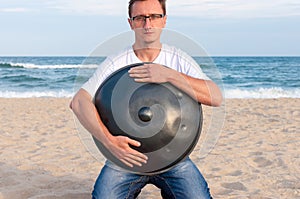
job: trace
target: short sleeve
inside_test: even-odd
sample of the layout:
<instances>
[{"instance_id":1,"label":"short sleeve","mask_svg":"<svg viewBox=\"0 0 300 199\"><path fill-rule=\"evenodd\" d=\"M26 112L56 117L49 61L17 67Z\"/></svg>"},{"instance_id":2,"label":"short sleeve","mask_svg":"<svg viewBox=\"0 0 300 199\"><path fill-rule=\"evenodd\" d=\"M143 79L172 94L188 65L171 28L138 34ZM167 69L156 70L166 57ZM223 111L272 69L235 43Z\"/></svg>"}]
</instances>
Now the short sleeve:
<instances>
[{"instance_id":1,"label":"short sleeve","mask_svg":"<svg viewBox=\"0 0 300 199\"><path fill-rule=\"evenodd\" d=\"M110 59L108 58L106 58L99 66L93 74L89 79L88 81L83 84L81 88L85 90L93 97L94 97L97 91L97 90L102 83L109 75L113 73L113 65Z\"/></svg>"},{"instance_id":2,"label":"short sleeve","mask_svg":"<svg viewBox=\"0 0 300 199\"><path fill-rule=\"evenodd\" d=\"M184 61L188 61L184 64L186 67L186 74L192 77L205 80L210 80L210 78L202 71L201 67L192 57L188 56L188 58L186 55L185 59L188 59Z\"/></svg>"},{"instance_id":3,"label":"short sleeve","mask_svg":"<svg viewBox=\"0 0 300 199\"><path fill-rule=\"evenodd\" d=\"M164 44L162 50L160 54L156 60L157 63L162 64L173 69L192 77L200 79L209 80L211 79L204 73L199 65L193 58L183 51L173 46L171 46Z\"/></svg>"}]
</instances>

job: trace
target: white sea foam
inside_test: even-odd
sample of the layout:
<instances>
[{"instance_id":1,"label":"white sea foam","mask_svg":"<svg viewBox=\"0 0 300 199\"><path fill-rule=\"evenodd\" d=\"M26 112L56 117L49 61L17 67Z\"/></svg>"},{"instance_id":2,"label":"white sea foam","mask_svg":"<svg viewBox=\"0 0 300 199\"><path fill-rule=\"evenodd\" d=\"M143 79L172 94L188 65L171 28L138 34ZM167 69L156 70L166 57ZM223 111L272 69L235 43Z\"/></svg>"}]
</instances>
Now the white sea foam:
<instances>
[{"instance_id":1,"label":"white sea foam","mask_svg":"<svg viewBox=\"0 0 300 199\"><path fill-rule=\"evenodd\" d=\"M274 87L272 88L257 88L249 90L235 89L225 89L225 98L300 98L300 88L286 90L282 88Z\"/></svg>"},{"instance_id":2,"label":"white sea foam","mask_svg":"<svg viewBox=\"0 0 300 199\"><path fill-rule=\"evenodd\" d=\"M31 63L8 63L13 67L17 67L30 68L35 69L33 68L40 69L55 69L72 68L96 68L99 66L95 64L68 64L46 65L39 65Z\"/></svg>"},{"instance_id":3,"label":"white sea foam","mask_svg":"<svg viewBox=\"0 0 300 199\"><path fill-rule=\"evenodd\" d=\"M3 98L23 98L40 97L45 97L62 98L69 98L75 95L74 94L74 93L68 91L63 90L59 91L51 91L39 92L35 91L29 92L31 91L24 92L6 91L0 91L0 97Z\"/></svg>"},{"instance_id":4,"label":"white sea foam","mask_svg":"<svg viewBox=\"0 0 300 199\"><path fill-rule=\"evenodd\" d=\"M279 98L300 98L300 88L285 90L281 88L260 88L256 89L249 90L233 89L225 89L225 98L230 99L245 99L254 98L258 99ZM42 92L32 91L21 92L9 91L0 91L0 97L5 98L20 98L41 97L47 97L62 98L66 97L68 98L74 96L74 91L61 90L59 91L46 91Z\"/></svg>"}]
</instances>

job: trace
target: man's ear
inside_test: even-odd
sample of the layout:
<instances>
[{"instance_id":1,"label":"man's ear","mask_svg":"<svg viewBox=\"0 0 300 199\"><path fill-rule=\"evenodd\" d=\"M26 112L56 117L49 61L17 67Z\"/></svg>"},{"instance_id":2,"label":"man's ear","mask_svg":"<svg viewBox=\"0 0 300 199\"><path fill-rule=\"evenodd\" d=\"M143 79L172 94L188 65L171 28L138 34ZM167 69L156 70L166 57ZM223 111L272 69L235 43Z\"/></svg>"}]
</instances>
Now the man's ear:
<instances>
[{"instance_id":1,"label":"man's ear","mask_svg":"<svg viewBox=\"0 0 300 199\"><path fill-rule=\"evenodd\" d=\"M133 26L132 21L129 17L128 19L128 22L130 26L131 30L133 30Z\"/></svg>"},{"instance_id":2,"label":"man's ear","mask_svg":"<svg viewBox=\"0 0 300 199\"><path fill-rule=\"evenodd\" d=\"M163 21L164 19L163 23L164 21L164 27L163 28L167 27L166 26L167 20L167 15L165 15Z\"/></svg>"}]
</instances>

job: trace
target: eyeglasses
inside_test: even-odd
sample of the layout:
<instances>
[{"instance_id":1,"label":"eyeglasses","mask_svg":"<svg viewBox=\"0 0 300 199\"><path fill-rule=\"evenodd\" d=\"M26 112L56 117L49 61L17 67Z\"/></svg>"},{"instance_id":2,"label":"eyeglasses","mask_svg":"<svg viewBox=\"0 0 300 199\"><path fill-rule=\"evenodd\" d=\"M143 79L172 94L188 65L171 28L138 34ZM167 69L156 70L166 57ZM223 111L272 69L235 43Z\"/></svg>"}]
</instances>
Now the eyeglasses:
<instances>
[{"instance_id":1,"label":"eyeglasses","mask_svg":"<svg viewBox=\"0 0 300 199\"><path fill-rule=\"evenodd\" d=\"M135 16L131 18L130 19L138 25L144 24L145 23L147 18L150 18L148 19L152 22L157 22L165 16L164 14L150 14L149 16L141 15Z\"/></svg>"}]
</instances>

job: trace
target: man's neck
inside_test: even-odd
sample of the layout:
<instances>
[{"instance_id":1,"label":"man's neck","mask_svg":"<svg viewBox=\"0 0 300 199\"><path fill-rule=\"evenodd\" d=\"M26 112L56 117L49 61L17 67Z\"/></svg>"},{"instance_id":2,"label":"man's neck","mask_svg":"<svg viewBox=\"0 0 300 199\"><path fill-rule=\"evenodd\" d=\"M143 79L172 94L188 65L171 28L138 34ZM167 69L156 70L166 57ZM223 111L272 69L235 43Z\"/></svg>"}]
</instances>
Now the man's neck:
<instances>
[{"instance_id":1,"label":"man's neck","mask_svg":"<svg viewBox=\"0 0 300 199\"><path fill-rule=\"evenodd\" d=\"M136 43L133 45L133 49L136 55L141 61L146 62L153 62L158 56L161 50L162 46L162 44L160 43L157 45L153 46L144 46L142 47L138 45Z\"/></svg>"}]
</instances>

